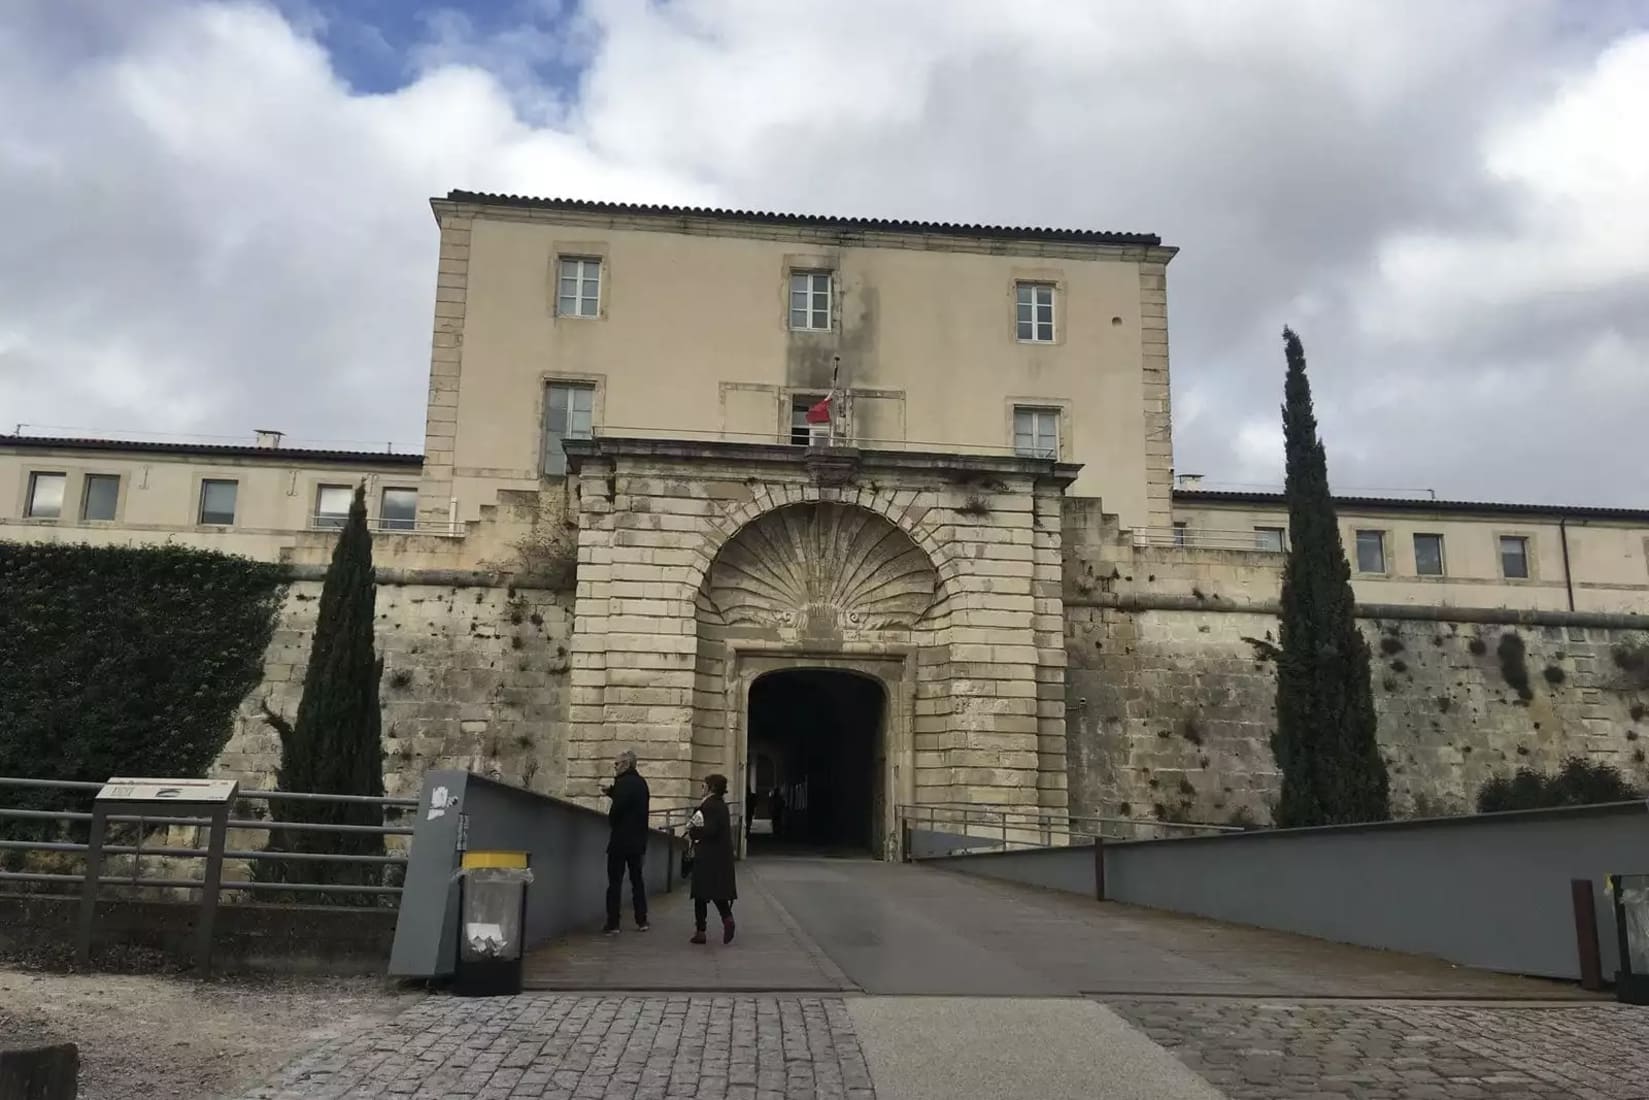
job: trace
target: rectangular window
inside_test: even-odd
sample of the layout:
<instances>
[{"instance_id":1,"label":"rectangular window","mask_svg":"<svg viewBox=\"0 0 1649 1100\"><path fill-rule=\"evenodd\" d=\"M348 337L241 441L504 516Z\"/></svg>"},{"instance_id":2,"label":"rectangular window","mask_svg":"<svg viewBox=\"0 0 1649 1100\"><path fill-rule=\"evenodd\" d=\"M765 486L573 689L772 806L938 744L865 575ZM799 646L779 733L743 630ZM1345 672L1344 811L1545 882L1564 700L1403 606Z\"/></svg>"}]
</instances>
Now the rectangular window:
<instances>
[{"instance_id":1,"label":"rectangular window","mask_svg":"<svg viewBox=\"0 0 1649 1100\"><path fill-rule=\"evenodd\" d=\"M1359 573L1386 573L1386 566L1384 540L1384 531L1360 530L1356 532L1356 549Z\"/></svg>"},{"instance_id":2,"label":"rectangular window","mask_svg":"<svg viewBox=\"0 0 1649 1100\"><path fill-rule=\"evenodd\" d=\"M814 431L827 432L828 424L809 424L806 419L807 412L825 398L823 394L810 396L796 396L792 399L790 426L790 444L798 446L806 446L811 443Z\"/></svg>"},{"instance_id":3,"label":"rectangular window","mask_svg":"<svg viewBox=\"0 0 1649 1100\"><path fill-rule=\"evenodd\" d=\"M1443 536L1439 534L1414 534L1413 539L1417 575L1425 576L1441 576L1445 573L1443 553Z\"/></svg>"},{"instance_id":4,"label":"rectangular window","mask_svg":"<svg viewBox=\"0 0 1649 1100\"><path fill-rule=\"evenodd\" d=\"M1185 547L1187 544L1187 523L1182 521L1173 523L1173 542L1176 547Z\"/></svg>"},{"instance_id":5,"label":"rectangular window","mask_svg":"<svg viewBox=\"0 0 1649 1100\"><path fill-rule=\"evenodd\" d=\"M39 472L30 474L25 516L32 518L57 519L61 517L66 485L66 474L57 472Z\"/></svg>"},{"instance_id":6,"label":"rectangular window","mask_svg":"<svg viewBox=\"0 0 1649 1100\"><path fill-rule=\"evenodd\" d=\"M589 318L597 317L599 313L601 260L597 258L563 258L559 260L557 310L558 316Z\"/></svg>"},{"instance_id":7,"label":"rectangular window","mask_svg":"<svg viewBox=\"0 0 1649 1100\"><path fill-rule=\"evenodd\" d=\"M90 521L111 521L115 518L118 499L120 479L118 475L86 475L81 512L82 519Z\"/></svg>"},{"instance_id":8,"label":"rectangular window","mask_svg":"<svg viewBox=\"0 0 1649 1100\"><path fill-rule=\"evenodd\" d=\"M331 485L321 485L317 490L314 526L320 528L342 528L347 520L353 498L353 491L349 486Z\"/></svg>"},{"instance_id":9,"label":"rectangular window","mask_svg":"<svg viewBox=\"0 0 1649 1100\"><path fill-rule=\"evenodd\" d=\"M1503 577L1510 579L1526 579L1530 576L1527 538L1522 536L1499 536L1499 550Z\"/></svg>"},{"instance_id":10,"label":"rectangular window","mask_svg":"<svg viewBox=\"0 0 1649 1100\"><path fill-rule=\"evenodd\" d=\"M417 497L417 490L410 488L386 488L382 491L379 528L387 531L400 530L413 530L415 526Z\"/></svg>"},{"instance_id":11,"label":"rectangular window","mask_svg":"<svg viewBox=\"0 0 1649 1100\"><path fill-rule=\"evenodd\" d=\"M235 521L238 490L238 482L233 480L216 480L208 479L202 481L199 514L199 523L205 525L232 525Z\"/></svg>"},{"instance_id":12,"label":"rectangular window","mask_svg":"<svg viewBox=\"0 0 1649 1100\"><path fill-rule=\"evenodd\" d=\"M789 316L791 330L827 330L831 328L831 306L832 276L830 272L794 272L790 277Z\"/></svg>"},{"instance_id":13,"label":"rectangular window","mask_svg":"<svg viewBox=\"0 0 1649 1100\"><path fill-rule=\"evenodd\" d=\"M1050 284L1021 282L1017 284L1016 327L1018 340L1030 342L1052 342L1055 338L1054 315L1054 286Z\"/></svg>"},{"instance_id":14,"label":"rectangular window","mask_svg":"<svg viewBox=\"0 0 1649 1100\"><path fill-rule=\"evenodd\" d=\"M1059 447L1059 413L1058 409L1018 407L1014 409L1014 448L1016 454L1028 457L1057 459Z\"/></svg>"},{"instance_id":15,"label":"rectangular window","mask_svg":"<svg viewBox=\"0 0 1649 1100\"><path fill-rule=\"evenodd\" d=\"M1285 544L1284 529L1280 527L1254 527L1256 549L1261 551L1279 553L1283 552Z\"/></svg>"},{"instance_id":16,"label":"rectangular window","mask_svg":"<svg viewBox=\"0 0 1649 1100\"><path fill-rule=\"evenodd\" d=\"M545 475L562 476L568 471L563 443L570 439L591 439L593 434L593 408L594 386L586 384L552 383L547 387L545 419L543 467Z\"/></svg>"}]
</instances>

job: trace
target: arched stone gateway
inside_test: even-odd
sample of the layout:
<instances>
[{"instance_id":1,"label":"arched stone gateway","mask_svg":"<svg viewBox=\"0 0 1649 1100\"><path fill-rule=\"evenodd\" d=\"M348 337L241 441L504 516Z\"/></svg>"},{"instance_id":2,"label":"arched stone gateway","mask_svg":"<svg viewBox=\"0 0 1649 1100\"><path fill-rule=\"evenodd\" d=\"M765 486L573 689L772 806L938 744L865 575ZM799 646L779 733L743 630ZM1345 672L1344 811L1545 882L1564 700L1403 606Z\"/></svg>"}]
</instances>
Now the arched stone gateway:
<instances>
[{"instance_id":1,"label":"arched stone gateway","mask_svg":"<svg viewBox=\"0 0 1649 1100\"><path fill-rule=\"evenodd\" d=\"M916 653L935 636L925 617L936 605L940 584L933 562L905 531L872 510L838 502L819 501L782 506L754 518L722 546L707 571L696 603L698 647L695 671L694 761L726 770L753 791L752 752L764 752L779 761L777 786L794 810L790 835L885 853L897 832L892 817L898 802L907 800L913 770L914 676ZM869 705L850 690L860 677L879 686ZM772 799L758 799L758 819L771 821ZM853 806L862 821L843 816L843 806ZM757 680L768 684L758 707Z\"/></svg>"},{"instance_id":2,"label":"arched stone gateway","mask_svg":"<svg viewBox=\"0 0 1649 1100\"><path fill-rule=\"evenodd\" d=\"M831 739L816 710L848 715L860 763L831 773L838 785L868 758L872 790L851 792L856 814L872 806L871 849L886 856L895 852L898 804L960 801L1055 809L1065 806L1063 614L1060 596L1061 495L1075 470L1041 460L845 450L826 468L790 447L604 437L568 448L577 478L579 553L567 729L567 794L598 806L613 750L632 745L642 754L659 804L687 803L702 775L720 771L745 790L752 757L790 752L782 744L750 746L751 688L771 673L757 717L779 732L794 724ZM787 700L806 697L823 703L787 718Z\"/></svg>"}]
</instances>

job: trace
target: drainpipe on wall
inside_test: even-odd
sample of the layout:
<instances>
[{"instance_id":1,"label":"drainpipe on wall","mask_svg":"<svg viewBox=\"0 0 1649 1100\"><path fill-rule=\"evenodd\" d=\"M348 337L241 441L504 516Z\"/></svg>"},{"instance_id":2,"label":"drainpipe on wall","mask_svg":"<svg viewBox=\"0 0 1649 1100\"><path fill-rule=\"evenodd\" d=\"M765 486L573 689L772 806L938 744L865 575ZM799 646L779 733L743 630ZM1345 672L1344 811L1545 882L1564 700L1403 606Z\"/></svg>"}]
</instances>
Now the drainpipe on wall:
<instances>
[{"instance_id":1,"label":"drainpipe on wall","mask_svg":"<svg viewBox=\"0 0 1649 1100\"><path fill-rule=\"evenodd\" d=\"M1568 610L1573 613L1576 609L1570 561L1569 545L1567 537L1566 517L1560 517L1560 541L1561 541L1565 583L1567 595Z\"/></svg>"}]
</instances>

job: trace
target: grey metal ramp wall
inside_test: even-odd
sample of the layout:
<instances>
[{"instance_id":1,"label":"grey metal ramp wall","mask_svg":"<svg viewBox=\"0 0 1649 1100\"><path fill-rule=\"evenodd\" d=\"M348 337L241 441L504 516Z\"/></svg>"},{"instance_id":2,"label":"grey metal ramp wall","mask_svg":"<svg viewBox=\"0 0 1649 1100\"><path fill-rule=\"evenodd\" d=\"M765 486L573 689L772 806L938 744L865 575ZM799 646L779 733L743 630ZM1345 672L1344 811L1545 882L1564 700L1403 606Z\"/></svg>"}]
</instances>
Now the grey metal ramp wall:
<instances>
[{"instance_id":1,"label":"grey metal ramp wall","mask_svg":"<svg viewBox=\"0 0 1649 1100\"><path fill-rule=\"evenodd\" d=\"M943 850L941 841L921 837L918 830L912 830L912 850L923 864L951 869L986 878L1095 897L1096 887L1094 847L1090 841L1065 847L1026 849L981 853L957 853L930 857L927 850Z\"/></svg>"},{"instance_id":2,"label":"grey metal ramp wall","mask_svg":"<svg viewBox=\"0 0 1649 1100\"><path fill-rule=\"evenodd\" d=\"M607 819L602 812L456 769L427 772L419 802L389 969L390 976L420 978L445 977L453 972L457 927L457 887L454 878L459 865L460 841L466 850L494 849L527 851L534 880L529 888L526 927L528 947L574 929L598 926L603 918L606 872ZM676 850L668 834L652 832L644 863L646 885L651 893L664 891ZM630 908L626 884L625 909Z\"/></svg>"},{"instance_id":3,"label":"grey metal ramp wall","mask_svg":"<svg viewBox=\"0 0 1649 1100\"><path fill-rule=\"evenodd\" d=\"M1568 979L1580 978L1571 879L1587 879L1593 886L1604 977L1612 980L1619 961L1612 902L1602 890L1607 873L1649 872L1649 801L1321 828L1273 830L1103 844L1106 899L1351 944L1421 954L1494 971ZM1091 848L1053 848L933 858L922 862L970 874L1093 896L1095 880Z\"/></svg>"}]
</instances>

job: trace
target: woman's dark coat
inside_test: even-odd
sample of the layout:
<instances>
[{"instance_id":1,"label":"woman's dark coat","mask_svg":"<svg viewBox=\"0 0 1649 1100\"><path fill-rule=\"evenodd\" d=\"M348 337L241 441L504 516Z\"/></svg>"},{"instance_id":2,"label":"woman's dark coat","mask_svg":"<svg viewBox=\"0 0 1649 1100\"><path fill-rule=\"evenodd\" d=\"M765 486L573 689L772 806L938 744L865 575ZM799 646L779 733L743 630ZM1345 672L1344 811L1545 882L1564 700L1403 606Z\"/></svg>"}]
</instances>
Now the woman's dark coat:
<instances>
[{"instance_id":1,"label":"woman's dark coat","mask_svg":"<svg viewBox=\"0 0 1649 1100\"><path fill-rule=\"evenodd\" d=\"M711 795L698 807L704 818L704 826L691 828L689 834L696 846L692 873L691 894L694 899L731 901L737 898L734 869L734 847L728 807L721 796Z\"/></svg>"}]
</instances>

